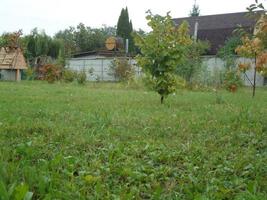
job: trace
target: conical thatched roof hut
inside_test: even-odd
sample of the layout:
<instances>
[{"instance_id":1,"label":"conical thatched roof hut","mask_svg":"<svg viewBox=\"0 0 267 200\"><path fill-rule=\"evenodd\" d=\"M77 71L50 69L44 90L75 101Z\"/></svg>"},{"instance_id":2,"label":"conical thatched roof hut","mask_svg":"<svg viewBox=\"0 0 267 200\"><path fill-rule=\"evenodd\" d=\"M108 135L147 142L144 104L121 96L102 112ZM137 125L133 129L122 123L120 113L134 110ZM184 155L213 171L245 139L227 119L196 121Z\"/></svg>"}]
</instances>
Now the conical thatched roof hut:
<instances>
[{"instance_id":1,"label":"conical thatched roof hut","mask_svg":"<svg viewBox=\"0 0 267 200\"><path fill-rule=\"evenodd\" d=\"M7 48L2 47L1 49L0 47L0 80L14 80L18 81L21 80L21 70L27 69L27 65L21 49L19 48L13 48L5 47Z\"/></svg>"}]
</instances>

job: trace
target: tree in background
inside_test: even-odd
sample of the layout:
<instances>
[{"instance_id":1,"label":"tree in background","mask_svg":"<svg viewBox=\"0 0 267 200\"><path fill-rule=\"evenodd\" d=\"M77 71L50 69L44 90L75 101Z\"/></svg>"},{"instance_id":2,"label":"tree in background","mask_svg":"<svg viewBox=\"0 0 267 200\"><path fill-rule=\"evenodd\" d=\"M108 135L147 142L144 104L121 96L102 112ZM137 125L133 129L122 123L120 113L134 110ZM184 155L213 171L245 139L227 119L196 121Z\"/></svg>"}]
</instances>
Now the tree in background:
<instances>
[{"instance_id":1,"label":"tree in background","mask_svg":"<svg viewBox=\"0 0 267 200\"><path fill-rule=\"evenodd\" d=\"M0 37L0 48L3 47L7 45L7 41L5 37L2 35Z\"/></svg>"},{"instance_id":2,"label":"tree in background","mask_svg":"<svg viewBox=\"0 0 267 200\"><path fill-rule=\"evenodd\" d=\"M133 52L134 50L134 44L132 35L133 29L132 22L129 18L128 9L127 6L124 10L124 7L121 11L117 24L117 28L116 35L123 38L125 43L126 39L130 40L129 41L129 52Z\"/></svg>"},{"instance_id":3,"label":"tree in background","mask_svg":"<svg viewBox=\"0 0 267 200\"><path fill-rule=\"evenodd\" d=\"M75 28L71 26L69 28L58 32L55 34L55 38L60 40L62 41L64 45L64 49L62 53L63 53L65 57L69 57L77 51L77 46L75 42L75 38L74 34Z\"/></svg>"},{"instance_id":4,"label":"tree in background","mask_svg":"<svg viewBox=\"0 0 267 200\"><path fill-rule=\"evenodd\" d=\"M56 32L55 38L62 40L64 44L64 53L66 57L70 57L73 54L81 52L91 51L99 49L104 48L105 42L105 41L109 36L114 35L116 34L116 30L115 27L112 27L104 26L101 28L93 28L83 25L85 24L80 23L76 28L74 27L68 27L70 28L64 30L57 33Z\"/></svg>"},{"instance_id":5,"label":"tree in background","mask_svg":"<svg viewBox=\"0 0 267 200\"><path fill-rule=\"evenodd\" d=\"M254 59L254 74L253 81L250 80L246 74L246 71L251 67L249 63L240 63L239 66L239 70L244 73L250 82L253 88L253 97L255 96L256 84L256 76L258 71L262 76L267 76L267 55L266 51L267 45L267 17L266 12L267 12L262 3L258 3L258 0L255 0L255 4L252 4L247 8L250 13L250 16L256 18L257 22L255 29L254 34L252 35L245 33L242 38L242 44L237 47L236 50L237 54L243 57ZM260 10L261 12L258 11Z\"/></svg>"},{"instance_id":6,"label":"tree in background","mask_svg":"<svg viewBox=\"0 0 267 200\"><path fill-rule=\"evenodd\" d=\"M2 36L0 38L0 48L3 47L4 47L7 52L8 49L6 48L10 48L12 49L16 48L21 47L20 40L22 34L22 30L19 30L19 31L11 33L6 33L2 34Z\"/></svg>"},{"instance_id":7,"label":"tree in background","mask_svg":"<svg viewBox=\"0 0 267 200\"><path fill-rule=\"evenodd\" d=\"M196 0L195 0L192 10L190 12L189 16L194 17L196 17L200 15L200 11L199 7L196 3Z\"/></svg>"},{"instance_id":8,"label":"tree in background","mask_svg":"<svg viewBox=\"0 0 267 200\"><path fill-rule=\"evenodd\" d=\"M40 56L48 56L54 59L57 59L59 55L60 51L62 51L63 47L63 42L57 39L51 37L47 35L44 31L40 31L36 28L32 30L30 34L25 36L22 38L22 42L26 59L31 62L32 61L36 58Z\"/></svg>"},{"instance_id":9,"label":"tree in background","mask_svg":"<svg viewBox=\"0 0 267 200\"><path fill-rule=\"evenodd\" d=\"M135 33L135 44L140 48L141 52L136 58L138 65L142 68L145 73L152 77L154 84L154 88L158 93L161 97L161 103L163 103L165 97L174 92L176 89L177 80L175 74L177 66L182 63L186 56L187 49L192 43L189 33L188 23L184 22L177 28L174 24L172 19L168 12L167 16L153 15L149 10L146 18L148 21L148 25L151 27L152 31L143 37Z\"/></svg>"}]
</instances>

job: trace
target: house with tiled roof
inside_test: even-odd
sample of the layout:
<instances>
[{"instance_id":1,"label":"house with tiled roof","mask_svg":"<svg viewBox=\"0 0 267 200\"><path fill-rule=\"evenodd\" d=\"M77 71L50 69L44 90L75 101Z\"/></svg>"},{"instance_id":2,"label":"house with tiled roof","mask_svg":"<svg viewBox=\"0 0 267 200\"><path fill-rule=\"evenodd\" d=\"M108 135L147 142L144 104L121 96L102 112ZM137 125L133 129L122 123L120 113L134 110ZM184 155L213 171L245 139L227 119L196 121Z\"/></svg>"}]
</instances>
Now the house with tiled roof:
<instances>
[{"instance_id":1,"label":"house with tiled roof","mask_svg":"<svg viewBox=\"0 0 267 200\"><path fill-rule=\"evenodd\" d=\"M179 18L172 19L177 27L184 21L188 21L189 27L190 35L194 38L198 40L207 41L210 43L210 48L203 57L203 65L207 66L207 69L211 72L217 72L223 69L225 65L225 61L217 57L218 50L224 45L228 38L234 37L234 30L240 27L247 32L252 34L255 30L255 28L257 21L253 18L248 16L248 12L241 12L237 13L233 13L210 15ZM248 76L250 80L253 80L253 71L249 70L246 77L245 74L242 78L245 85L250 86L250 82L247 78ZM267 85L267 77L263 77L258 74L256 78L257 85L260 86ZM235 63L236 65L241 62L245 60L253 66L254 65L254 61L250 59L242 58L237 57ZM257 13L261 15L261 12Z\"/></svg>"},{"instance_id":2,"label":"house with tiled roof","mask_svg":"<svg viewBox=\"0 0 267 200\"><path fill-rule=\"evenodd\" d=\"M199 39L205 41L209 41L211 46L210 50L206 53L209 55L216 55L220 47L224 45L225 41L233 35L233 31L239 27L242 27L246 32L253 33L256 22L256 20L248 16L248 12L241 12L239 13L231 13L225 14L209 15L193 17L177 18L173 19L174 23L178 26L184 21L188 22L190 29L190 33L193 37L195 35Z\"/></svg>"}]
</instances>

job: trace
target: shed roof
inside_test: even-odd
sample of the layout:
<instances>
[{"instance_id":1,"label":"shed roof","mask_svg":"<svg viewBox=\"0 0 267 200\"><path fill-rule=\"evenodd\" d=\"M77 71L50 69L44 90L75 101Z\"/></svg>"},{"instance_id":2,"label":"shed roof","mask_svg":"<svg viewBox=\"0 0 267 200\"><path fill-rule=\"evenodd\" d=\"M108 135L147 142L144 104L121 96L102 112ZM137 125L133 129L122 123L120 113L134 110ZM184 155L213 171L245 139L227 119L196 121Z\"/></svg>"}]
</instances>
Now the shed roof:
<instances>
[{"instance_id":1,"label":"shed roof","mask_svg":"<svg viewBox=\"0 0 267 200\"><path fill-rule=\"evenodd\" d=\"M216 54L219 48L224 45L227 38L231 37L234 30L240 26L242 27L247 31L251 33L253 32L256 22L256 20L251 18L247 17L248 12L242 12L238 13L232 13L224 14L210 15L194 17L177 18L173 20L178 27L183 21L188 21L190 29L190 34L193 35L194 31L195 23L198 22L198 39L203 40L208 40L211 44L211 48L208 54L212 55Z\"/></svg>"},{"instance_id":2,"label":"shed roof","mask_svg":"<svg viewBox=\"0 0 267 200\"><path fill-rule=\"evenodd\" d=\"M27 69L27 65L24 57L22 52L20 48L12 48L14 49L7 48L3 48L3 46L0 50L0 69Z\"/></svg>"},{"instance_id":3,"label":"shed roof","mask_svg":"<svg viewBox=\"0 0 267 200\"><path fill-rule=\"evenodd\" d=\"M98 51L93 51L83 52L77 53L72 55L73 58L78 58L88 56L95 56L112 57L121 57L125 56L125 52L118 51L116 52L117 51L101 50L96 50Z\"/></svg>"}]
</instances>

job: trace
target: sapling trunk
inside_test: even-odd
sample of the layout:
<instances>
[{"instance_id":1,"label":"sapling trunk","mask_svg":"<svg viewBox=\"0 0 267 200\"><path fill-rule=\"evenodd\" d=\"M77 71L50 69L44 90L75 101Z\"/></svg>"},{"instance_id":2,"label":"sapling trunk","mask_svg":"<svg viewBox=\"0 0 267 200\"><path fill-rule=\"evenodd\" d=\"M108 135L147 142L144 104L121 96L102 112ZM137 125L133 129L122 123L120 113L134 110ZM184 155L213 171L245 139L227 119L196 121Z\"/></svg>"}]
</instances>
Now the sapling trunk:
<instances>
[{"instance_id":1,"label":"sapling trunk","mask_svg":"<svg viewBox=\"0 0 267 200\"><path fill-rule=\"evenodd\" d=\"M164 96L161 96L161 104L163 104L164 98Z\"/></svg>"},{"instance_id":2,"label":"sapling trunk","mask_svg":"<svg viewBox=\"0 0 267 200\"><path fill-rule=\"evenodd\" d=\"M254 74L253 87L253 98L255 96L256 84L256 72L257 72L256 68L257 60L256 61L257 57L256 56L258 55L255 54L255 63Z\"/></svg>"},{"instance_id":3,"label":"sapling trunk","mask_svg":"<svg viewBox=\"0 0 267 200\"><path fill-rule=\"evenodd\" d=\"M253 98L255 96L256 84L256 68L255 66L254 72L254 76L253 89Z\"/></svg>"}]
</instances>

